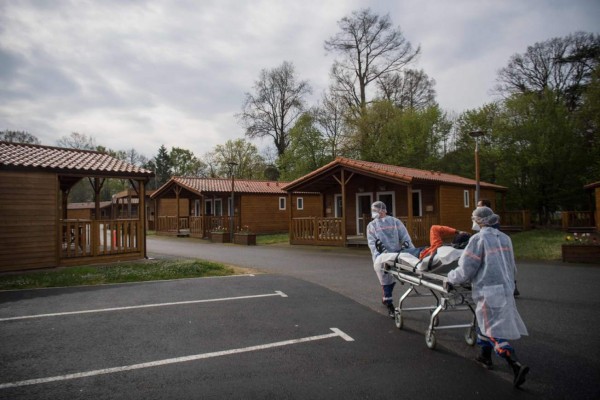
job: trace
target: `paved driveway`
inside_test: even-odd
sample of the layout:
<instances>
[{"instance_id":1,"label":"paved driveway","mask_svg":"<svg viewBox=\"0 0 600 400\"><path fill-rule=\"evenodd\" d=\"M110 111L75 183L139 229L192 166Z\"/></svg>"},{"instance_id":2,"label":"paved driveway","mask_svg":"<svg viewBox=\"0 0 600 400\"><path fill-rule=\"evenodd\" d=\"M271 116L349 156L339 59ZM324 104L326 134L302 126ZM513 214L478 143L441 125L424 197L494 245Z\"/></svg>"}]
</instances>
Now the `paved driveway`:
<instances>
[{"instance_id":1,"label":"paved driveway","mask_svg":"<svg viewBox=\"0 0 600 400\"><path fill-rule=\"evenodd\" d=\"M249 247L213 244L195 239L149 238L150 255L158 257L198 257L257 269L267 274L92 287L0 292L0 398L118 398L137 399L160 398L436 398L598 398L600 394L599 342L596 332L600 324L597 309L600 299L596 286L600 278L598 267L555 264L520 263L519 286L523 294L517 302L531 335L515 343L521 358L533 368L524 390L513 390L506 366L496 359L497 371L485 371L472 360L476 350L466 345L459 330L440 333L436 350L428 350L424 344L425 314L406 315L404 330L397 330L379 303L380 290L366 249L332 249L281 245ZM397 286L396 297L404 289Z\"/></svg>"},{"instance_id":2,"label":"paved driveway","mask_svg":"<svg viewBox=\"0 0 600 400\"><path fill-rule=\"evenodd\" d=\"M600 398L600 339L597 333L600 329L600 265L573 264L558 262L518 262L518 285L522 294L517 301L517 305L531 335L513 343L522 360L531 366L531 374L526 386L530 393L549 398ZM246 247L229 244L213 244L203 240L155 237L149 239L149 250L154 253L203 258L243 266L257 268L263 271L291 276L323 286L363 305L382 315L386 312L379 303L380 287L371 266L370 252L365 248L347 248L343 249L285 245ZM453 341L459 333L452 330L438 340L438 351L443 351L471 360L476 353L474 349L463 345L461 340ZM404 338L417 336L424 346L423 332L426 327L426 315L415 313L406 315L404 330L395 332ZM402 286L396 285L395 298L406 289ZM505 370L505 365L499 365L498 372L492 372L500 376Z\"/></svg>"}]
</instances>

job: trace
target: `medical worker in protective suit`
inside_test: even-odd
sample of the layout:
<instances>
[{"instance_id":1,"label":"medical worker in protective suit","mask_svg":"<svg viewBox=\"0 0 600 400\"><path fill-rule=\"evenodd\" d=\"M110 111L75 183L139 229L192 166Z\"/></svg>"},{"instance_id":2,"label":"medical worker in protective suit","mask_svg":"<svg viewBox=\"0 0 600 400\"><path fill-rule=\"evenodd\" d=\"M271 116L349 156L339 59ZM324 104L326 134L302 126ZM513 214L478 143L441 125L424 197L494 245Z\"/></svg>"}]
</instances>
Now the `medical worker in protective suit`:
<instances>
[{"instance_id":1,"label":"medical worker in protective suit","mask_svg":"<svg viewBox=\"0 0 600 400\"><path fill-rule=\"evenodd\" d=\"M406 228L402 222L398 219L387 215L387 209L385 203L377 201L372 204L371 209L373 219L368 225L366 230L367 234L368 245L372 253L374 268L382 286L383 294L382 302L388 309L388 313L390 317L394 317L394 309L392 293L395 282L392 276L381 269L379 265L374 262L383 250L381 249L385 249L389 252L398 252L402 249L414 249L414 246Z\"/></svg>"},{"instance_id":2,"label":"medical worker in protective suit","mask_svg":"<svg viewBox=\"0 0 600 400\"><path fill-rule=\"evenodd\" d=\"M470 281L472 288L472 297L476 304L477 330L478 335L477 342L481 349L481 354L475 359L489 369L493 367L491 355L493 351L508 362L514 374L513 384L516 388L524 383L530 368L517 361L514 349L508 341L510 339L518 339L523 335L528 335L527 330L517 310L513 294L515 285L514 277L516 269L511 239L493 226L499 223L499 217L488 207L477 207L472 214L472 220L479 225L480 231L472 236L459 260L458 267L448 273L448 283L453 284L462 284Z\"/></svg>"}]
</instances>

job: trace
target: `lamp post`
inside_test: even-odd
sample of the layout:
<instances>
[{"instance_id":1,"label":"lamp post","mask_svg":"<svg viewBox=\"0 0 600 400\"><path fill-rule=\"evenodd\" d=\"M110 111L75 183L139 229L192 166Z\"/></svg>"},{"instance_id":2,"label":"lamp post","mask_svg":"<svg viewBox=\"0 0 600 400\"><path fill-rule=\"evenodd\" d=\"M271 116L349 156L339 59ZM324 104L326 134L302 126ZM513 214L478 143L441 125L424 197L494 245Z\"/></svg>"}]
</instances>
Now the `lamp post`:
<instances>
[{"instance_id":1,"label":"lamp post","mask_svg":"<svg viewBox=\"0 0 600 400\"><path fill-rule=\"evenodd\" d=\"M479 201L480 195L480 177L479 154L479 137L484 135L484 131L473 131L468 134L474 138L476 143L475 150L475 161L476 183L475 202L475 206L477 206Z\"/></svg>"},{"instance_id":2,"label":"lamp post","mask_svg":"<svg viewBox=\"0 0 600 400\"><path fill-rule=\"evenodd\" d=\"M234 236L233 238L234 232L234 216L235 212L234 193L234 167L239 164L232 160L226 163L229 166L231 179L231 206L229 211L230 225L230 240L233 244Z\"/></svg>"}]
</instances>

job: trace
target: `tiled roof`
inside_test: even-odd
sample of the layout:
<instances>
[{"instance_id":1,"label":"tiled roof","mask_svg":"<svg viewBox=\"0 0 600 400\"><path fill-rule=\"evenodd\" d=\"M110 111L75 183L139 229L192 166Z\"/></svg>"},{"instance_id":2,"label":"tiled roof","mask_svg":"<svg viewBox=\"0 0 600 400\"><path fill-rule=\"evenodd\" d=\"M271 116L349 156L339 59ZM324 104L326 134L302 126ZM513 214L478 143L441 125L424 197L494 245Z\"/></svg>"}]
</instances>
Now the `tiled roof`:
<instances>
[{"instance_id":1,"label":"tiled roof","mask_svg":"<svg viewBox=\"0 0 600 400\"><path fill-rule=\"evenodd\" d=\"M9 142L0 142L0 168L4 169L13 168L23 168L76 173L105 173L109 175L120 175L150 177L155 175L152 171L147 170L105 154L94 151L55 147Z\"/></svg>"},{"instance_id":2,"label":"tiled roof","mask_svg":"<svg viewBox=\"0 0 600 400\"><path fill-rule=\"evenodd\" d=\"M173 179L182 186L186 186L194 189L200 192L231 192L231 179L227 178L205 178L183 177L174 177ZM240 179L234 179L234 191L238 193L254 193L285 194L287 193L280 188L288 182L247 180Z\"/></svg>"},{"instance_id":3,"label":"tiled roof","mask_svg":"<svg viewBox=\"0 0 600 400\"><path fill-rule=\"evenodd\" d=\"M466 178L456 175L433 171L423 170L379 163L351 159L342 157L338 157L333 161L326 165L286 185L284 189L289 190L318 176L326 171L339 166L364 172L368 172L382 176L410 183L416 181L426 181L438 183L444 183L466 185L475 185L476 181L472 179ZM502 190L506 190L506 187L501 186L480 181L480 187Z\"/></svg>"},{"instance_id":4,"label":"tiled roof","mask_svg":"<svg viewBox=\"0 0 600 400\"><path fill-rule=\"evenodd\" d=\"M231 192L231 179L227 178L210 178L188 177L179 177L177 176L172 178L160 188L155 191L151 197L153 198L157 197L169 187L175 183L191 191L199 194L210 193L227 193ZM262 194L272 194L287 195L287 193L281 188L289 182L264 181L241 179L234 179L234 191L237 193Z\"/></svg>"}]
</instances>

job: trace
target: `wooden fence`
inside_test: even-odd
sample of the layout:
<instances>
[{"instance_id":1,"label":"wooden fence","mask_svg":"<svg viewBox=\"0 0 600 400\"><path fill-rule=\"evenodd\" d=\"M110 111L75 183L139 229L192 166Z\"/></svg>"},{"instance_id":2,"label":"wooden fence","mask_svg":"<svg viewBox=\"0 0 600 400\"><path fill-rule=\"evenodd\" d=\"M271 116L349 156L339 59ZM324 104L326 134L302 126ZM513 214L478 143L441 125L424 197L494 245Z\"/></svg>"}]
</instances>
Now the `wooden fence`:
<instances>
[{"instance_id":1,"label":"wooden fence","mask_svg":"<svg viewBox=\"0 0 600 400\"><path fill-rule=\"evenodd\" d=\"M197 237L202 238L207 237L209 232L213 230L220 230L229 231L231 227L231 217L227 216L194 216L186 217L168 216L160 216L157 218L156 231L160 234L172 235L179 234L188 234L193 237ZM233 216L233 228L235 232L239 227L239 216Z\"/></svg>"},{"instance_id":2,"label":"wooden fence","mask_svg":"<svg viewBox=\"0 0 600 400\"><path fill-rule=\"evenodd\" d=\"M137 219L97 220L66 219L61 221L60 250L59 254L61 259L68 259L84 257L92 257L133 253L137 253L141 252L142 229L141 222Z\"/></svg>"},{"instance_id":3,"label":"wooden fence","mask_svg":"<svg viewBox=\"0 0 600 400\"><path fill-rule=\"evenodd\" d=\"M344 246L344 239L342 231L342 224L343 220L339 218L311 217L306 217L302 218L294 218L291 223L290 242L292 244L324 245L339 246Z\"/></svg>"}]
</instances>

